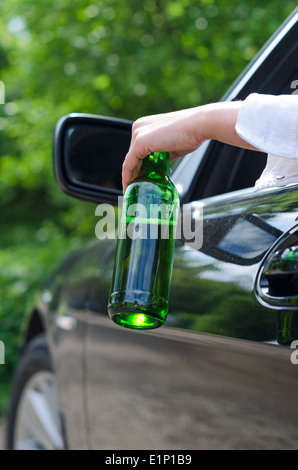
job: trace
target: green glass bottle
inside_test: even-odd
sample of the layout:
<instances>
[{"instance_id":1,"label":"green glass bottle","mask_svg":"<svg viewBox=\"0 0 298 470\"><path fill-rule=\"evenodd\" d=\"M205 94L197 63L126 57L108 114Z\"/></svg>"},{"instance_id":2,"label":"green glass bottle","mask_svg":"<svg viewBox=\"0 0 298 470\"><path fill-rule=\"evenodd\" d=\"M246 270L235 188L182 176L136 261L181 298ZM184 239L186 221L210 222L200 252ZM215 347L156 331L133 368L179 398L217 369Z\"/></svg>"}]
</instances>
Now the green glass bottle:
<instances>
[{"instance_id":1,"label":"green glass bottle","mask_svg":"<svg viewBox=\"0 0 298 470\"><path fill-rule=\"evenodd\" d=\"M175 240L175 236L179 210L179 195L169 176L169 154L165 152L150 153L143 161L140 173L127 188L124 194L111 288L108 304L109 315L114 322L124 327L138 329L152 329L161 326L167 317Z\"/></svg>"}]
</instances>

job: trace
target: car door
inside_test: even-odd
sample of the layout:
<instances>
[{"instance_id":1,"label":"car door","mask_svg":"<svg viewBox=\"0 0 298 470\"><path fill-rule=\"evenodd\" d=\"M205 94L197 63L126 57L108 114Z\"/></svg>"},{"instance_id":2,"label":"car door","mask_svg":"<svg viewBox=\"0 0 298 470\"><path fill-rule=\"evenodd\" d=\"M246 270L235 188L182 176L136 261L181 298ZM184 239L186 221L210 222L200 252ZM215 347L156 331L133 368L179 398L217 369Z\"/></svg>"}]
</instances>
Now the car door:
<instances>
[{"instance_id":1,"label":"car door","mask_svg":"<svg viewBox=\"0 0 298 470\"><path fill-rule=\"evenodd\" d=\"M185 158L173 173L173 179L181 195L185 213L189 212L194 224L202 224L202 243L199 247L186 237L177 238L171 290L169 315L166 325L156 330L144 332L125 329L113 324L107 316L106 305L114 258L115 242L99 243L94 247L94 257L99 260L90 299L85 341L86 400L90 448L101 449L297 449L296 431L298 416L296 404L297 370L291 359L291 343L297 338L296 329L298 311L295 307L298 291L277 293L271 291L265 274L276 250L297 249L298 186L254 192L252 186L265 165L266 155L233 148L211 141L194 154ZM298 15L297 10L271 40L227 94L225 99L240 99L255 91L276 94L293 92L293 83L298 77Z\"/></svg>"}]
</instances>

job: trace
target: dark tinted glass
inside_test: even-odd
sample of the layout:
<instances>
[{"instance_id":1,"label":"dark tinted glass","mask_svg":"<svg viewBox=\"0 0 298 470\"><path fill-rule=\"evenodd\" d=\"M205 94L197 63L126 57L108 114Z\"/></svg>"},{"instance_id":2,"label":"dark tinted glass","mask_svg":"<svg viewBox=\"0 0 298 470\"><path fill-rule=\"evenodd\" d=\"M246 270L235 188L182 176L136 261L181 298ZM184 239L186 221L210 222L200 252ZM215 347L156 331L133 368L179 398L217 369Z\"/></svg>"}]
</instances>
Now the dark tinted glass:
<instances>
[{"instance_id":1,"label":"dark tinted glass","mask_svg":"<svg viewBox=\"0 0 298 470\"><path fill-rule=\"evenodd\" d=\"M89 123L75 123L66 132L64 143L65 165L65 169L68 180L89 187L102 187L116 190L120 190L122 186L121 180L122 164L129 147L131 134L127 128L115 126L93 125Z\"/></svg>"}]
</instances>

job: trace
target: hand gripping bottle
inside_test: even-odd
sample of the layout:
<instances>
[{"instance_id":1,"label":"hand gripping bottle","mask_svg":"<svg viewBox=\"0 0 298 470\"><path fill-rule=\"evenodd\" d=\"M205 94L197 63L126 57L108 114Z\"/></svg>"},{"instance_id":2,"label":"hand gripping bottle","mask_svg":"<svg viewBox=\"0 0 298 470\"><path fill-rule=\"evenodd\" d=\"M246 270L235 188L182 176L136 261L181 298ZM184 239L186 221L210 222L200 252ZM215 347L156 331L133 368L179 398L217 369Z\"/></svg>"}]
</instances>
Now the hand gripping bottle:
<instances>
[{"instance_id":1,"label":"hand gripping bottle","mask_svg":"<svg viewBox=\"0 0 298 470\"><path fill-rule=\"evenodd\" d=\"M150 153L143 161L140 173L127 188L124 195L117 244L111 288L108 304L108 314L114 322L124 327L138 329L152 329L161 326L167 317L175 240L175 236L179 210L179 195L169 176L169 153L165 152Z\"/></svg>"}]
</instances>

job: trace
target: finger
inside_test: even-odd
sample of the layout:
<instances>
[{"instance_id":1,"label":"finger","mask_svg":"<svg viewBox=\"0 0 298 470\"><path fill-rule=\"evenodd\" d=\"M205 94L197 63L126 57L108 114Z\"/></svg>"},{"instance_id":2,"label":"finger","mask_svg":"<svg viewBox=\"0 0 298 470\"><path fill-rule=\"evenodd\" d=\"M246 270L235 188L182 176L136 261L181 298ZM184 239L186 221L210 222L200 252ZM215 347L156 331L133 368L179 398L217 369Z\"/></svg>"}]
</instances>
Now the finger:
<instances>
[{"instance_id":1,"label":"finger","mask_svg":"<svg viewBox=\"0 0 298 470\"><path fill-rule=\"evenodd\" d=\"M142 163L142 159L143 157L138 158L137 156L132 156L131 152L128 152L123 163L122 168L122 181L123 191L124 193L127 187L131 182L138 174L140 170Z\"/></svg>"}]
</instances>

